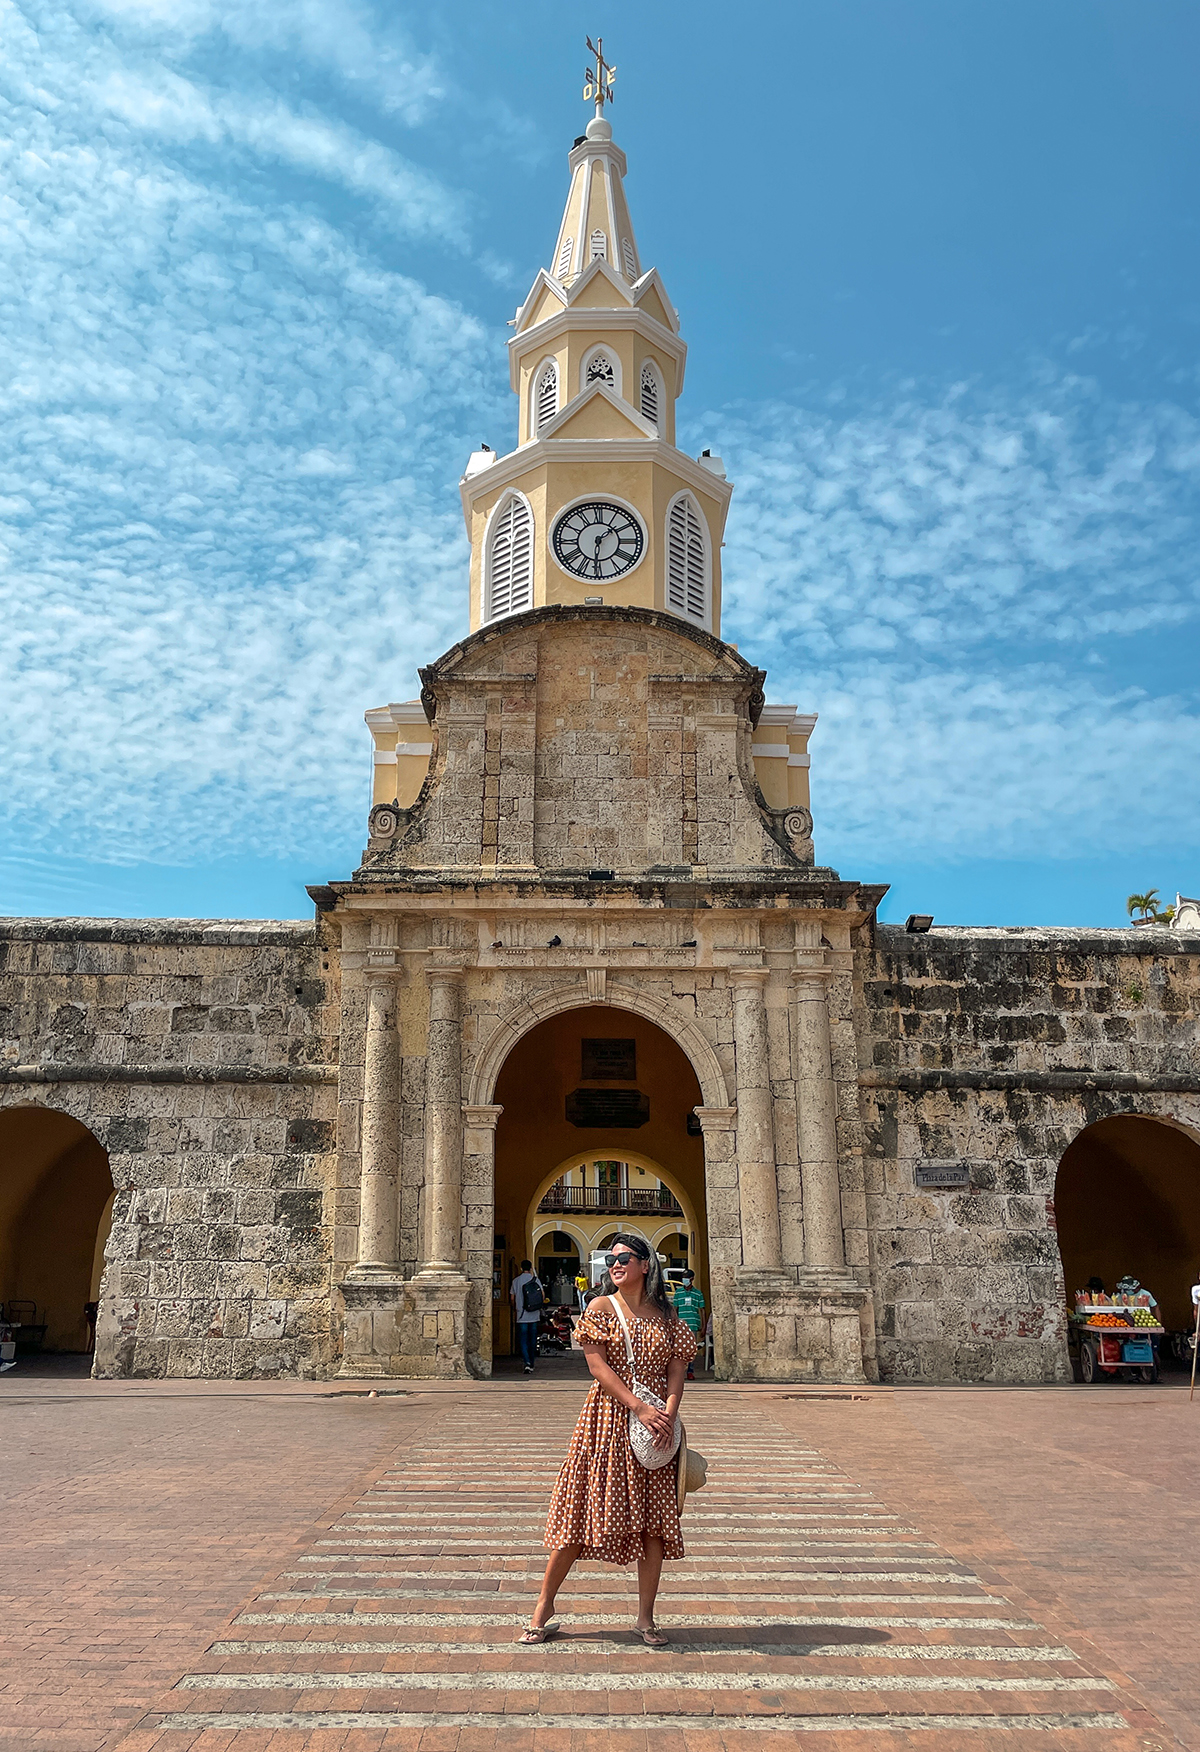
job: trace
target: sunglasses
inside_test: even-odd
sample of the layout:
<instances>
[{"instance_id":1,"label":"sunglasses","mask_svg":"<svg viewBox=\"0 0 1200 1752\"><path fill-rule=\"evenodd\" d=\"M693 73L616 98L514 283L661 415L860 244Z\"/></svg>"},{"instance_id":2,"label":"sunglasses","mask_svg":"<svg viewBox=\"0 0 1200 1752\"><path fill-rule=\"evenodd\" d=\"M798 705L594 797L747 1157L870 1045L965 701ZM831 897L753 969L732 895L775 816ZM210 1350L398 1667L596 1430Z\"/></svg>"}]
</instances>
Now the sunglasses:
<instances>
[{"instance_id":1,"label":"sunglasses","mask_svg":"<svg viewBox=\"0 0 1200 1752\"><path fill-rule=\"evenodd\" d=\"M626 1268L638 1257L631 1252L626 1251L617 1253L606 1253L605 1258L606 1268L611 1269L614 1265Z\"/></svg>"}]
</instances>

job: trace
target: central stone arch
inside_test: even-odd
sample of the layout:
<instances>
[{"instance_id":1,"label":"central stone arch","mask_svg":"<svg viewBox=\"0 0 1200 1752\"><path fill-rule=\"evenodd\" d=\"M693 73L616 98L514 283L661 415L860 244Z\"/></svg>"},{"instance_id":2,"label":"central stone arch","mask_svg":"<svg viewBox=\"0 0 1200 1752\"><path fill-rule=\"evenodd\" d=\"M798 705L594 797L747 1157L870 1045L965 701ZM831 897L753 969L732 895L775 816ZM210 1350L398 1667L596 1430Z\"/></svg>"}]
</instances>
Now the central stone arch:
<instances>
[{"instance_id":1,"label":"central stone arch","mask_svg":"<svg viewBox=\"0 0 1200 1752\"><path fill-rule=\"evenodd\" d=\"M467 1106L475 1108L486 1107L493 1099L497 1078L512 1049L524 1035L544 1021L571 1010L595 1005L633 1012L670 1033L690 1061L699 1082L705 1107L724 1110L730 1107L728 1084L717 1053L698 1025L680 1009L631 985L609 982L602 996L592 996L587 986L575 983L527 997L500 1018L477 1055L468 1082Z\"/></svg>"},{"instance_id":2,"label":"central stone arch","mask_svg":"<svg viewBox=\"0 0 1200 1752\"><path fill-rule=\"evenodd\" d=\"M594 976L530 993L495 1020L464 1077L465 1159L464 1221L472 1220L478 1238L489 1223L494 1246L486 1260L468 1254L468 1272L477 1281L468 1318L467 1364L473 1373L490 1373L491 1355L508 1356L508 1281L525 1254L528 1202L536 1188L522 1185L524 1175L540 1163L538 1183L568 1154L621 1158L620 1136L637 1155L639 1146L681 1178L688 1196L687 1250L707 1288L716 1192L722 1261L738 1237L724 1232L737 1226L735 1170L728 1158L733 1139L730 1083L713 1044L684 1009L629 982L606 982L602 996ZM623 1133L609 1133L606 1121L582 1121L563 1113L562 1100L580 1077L576 1036L636 1036L636 1085L647 1098L646 1116ZM545 1069L556 1092L550 1103L539 1065L523 1061L547 1029ZM587 1125L604 1127L603 1151L588 1141ZM577 1146L566 1134L573 1125L582 1125ZM712 1179L716 1159L723 1169L717 1186ZM612 1168L613 1162L590 1162L591 1169ZM491 1293L483 1305L484 1275ZM525 1097L535 1083L542 1092Z\"/></svg>"}]
</instances>

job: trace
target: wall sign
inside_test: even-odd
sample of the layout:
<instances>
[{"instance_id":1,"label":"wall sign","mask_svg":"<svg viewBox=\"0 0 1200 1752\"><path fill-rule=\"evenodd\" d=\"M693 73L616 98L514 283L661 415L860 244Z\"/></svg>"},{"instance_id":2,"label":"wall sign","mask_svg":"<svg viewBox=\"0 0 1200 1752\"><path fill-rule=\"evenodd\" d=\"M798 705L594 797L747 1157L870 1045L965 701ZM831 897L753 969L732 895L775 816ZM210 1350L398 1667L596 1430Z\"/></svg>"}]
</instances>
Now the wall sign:
<instances>
[{"instance_id":1,"label":"wall sign","mask_svg":"<svg viewBox=\"0 0 1200 1752\"><path fill-rule=\"evenodd\" d=\"M601 1038L584 1038L581 1043L582 1053L581 1076L583 1080L636 1082L636 1043L634 1039Z\"/></svg>"},{"instance_id":2,"label":"wall sign","mask_svg":"<svg viewBox=\"0 0 1200 1752\"><path fill-rule=\"evenodd\" d=\"M914 1166L914 1183L917 1188L956 1188L969 1187L970 1183L969 1167L965 1164L957 1163L925 1163Z\"/></svg>"},{"instance_id":3,"label":"wall sign","mask_svg":"<svg viewBox=\"0 0 1200 1752\"><path fill-rule=\"evenodd\" d=\"M650 1120L650 1105L648 1096L636 1090L604 1090L579 1088L566 1097L565 1116L568 1123L581 1128L622 1129L640 1128Z\"/></svg>"}]
</instances>

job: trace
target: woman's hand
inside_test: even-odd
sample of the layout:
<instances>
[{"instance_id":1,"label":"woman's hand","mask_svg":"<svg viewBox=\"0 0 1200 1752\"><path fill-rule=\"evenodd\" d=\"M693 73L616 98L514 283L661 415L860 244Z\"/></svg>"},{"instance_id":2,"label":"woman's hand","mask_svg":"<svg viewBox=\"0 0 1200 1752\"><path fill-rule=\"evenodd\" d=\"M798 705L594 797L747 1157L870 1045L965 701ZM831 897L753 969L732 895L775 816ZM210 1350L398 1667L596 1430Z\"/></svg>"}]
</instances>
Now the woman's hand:
<instances>
[{"instance_id":1,"label":"woman's hand","mask_svg":"<svg viewBox=\"0 0 1200 1752\"><path fill-rule=\"evenodd\" d=\"M670 1446L674 1435L674 1418L667 1411L653 1407L639 1401L635 1409L635 1416L652 1432L655 1447L664 1448Z\"/></svg>"}]
</instances>

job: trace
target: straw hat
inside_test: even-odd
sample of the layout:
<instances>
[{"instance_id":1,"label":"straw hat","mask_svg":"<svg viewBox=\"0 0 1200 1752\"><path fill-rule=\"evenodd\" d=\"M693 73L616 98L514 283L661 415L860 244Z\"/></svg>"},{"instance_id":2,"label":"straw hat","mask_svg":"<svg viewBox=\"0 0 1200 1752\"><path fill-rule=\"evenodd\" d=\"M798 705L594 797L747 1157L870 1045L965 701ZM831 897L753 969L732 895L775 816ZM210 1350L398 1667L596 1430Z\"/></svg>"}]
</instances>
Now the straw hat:
<instances>
[{"instance_id":1,"label":"straw hat","mask_svg":"<svg viewBox=\"0 0 1200 1752\"><path fill-rule=\"evenodd\" d=\"M697 1451L689 1448L685 1429L681 1422L681 1437L677 1463L677 1498L679 1514L683 1513L687 1494L703 1488L707 1480L707 1460Z\"/></svg>"}]
</instances>

